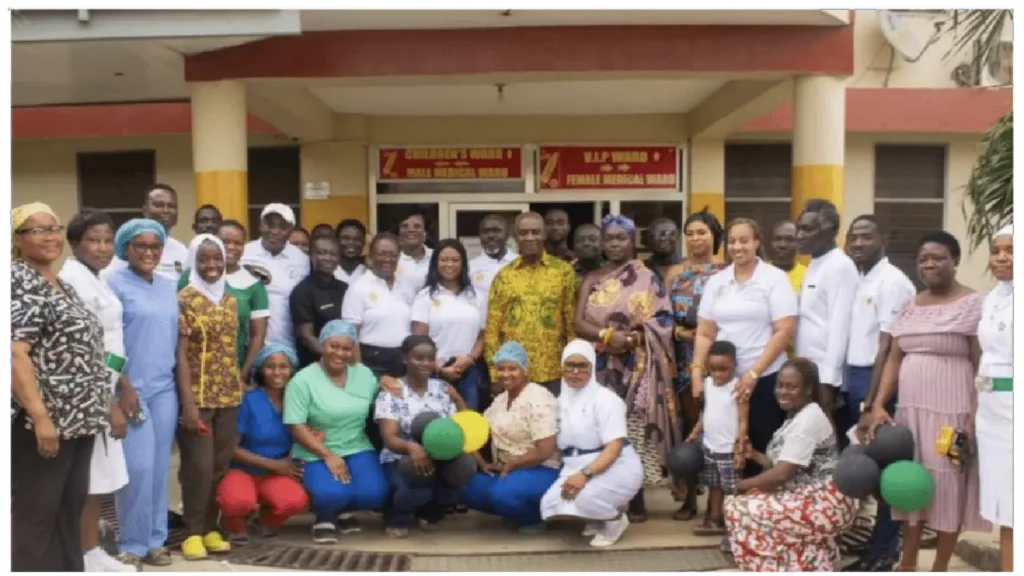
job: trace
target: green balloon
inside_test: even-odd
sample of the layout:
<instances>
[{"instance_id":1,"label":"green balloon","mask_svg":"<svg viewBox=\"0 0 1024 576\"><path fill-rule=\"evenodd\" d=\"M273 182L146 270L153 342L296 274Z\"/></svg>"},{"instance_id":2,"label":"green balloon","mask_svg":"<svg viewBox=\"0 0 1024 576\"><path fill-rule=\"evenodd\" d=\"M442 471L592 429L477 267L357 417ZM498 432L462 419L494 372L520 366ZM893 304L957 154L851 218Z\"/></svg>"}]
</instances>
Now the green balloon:
<instances>
[{"instance_id":1,"label":"green balloon","mask_svg":"<svg viewBox=\"0 0 1024 576\"><path fill-rule=\"evenodd\" d=\"M423 431L422 445L429 456L434 459L444 461L451 460L457 457L463 452L464 440L464 434L460 426L450 418L439 418L430 422Z\"/></svg>"},{"instance_id":2,"label":"green balloon","mask_svg":"<svg viewBox=\"0 0 1024 576\"><path fill-rule=\"evenodd\" d=\"M882 497L893 509L903 512L915 512L921 510L930 504L933 500L935 487L934 482L927 469L917 462L904 460L892 463L883 470L880 481L880 489Z\"/></svg>"}]
</instances>

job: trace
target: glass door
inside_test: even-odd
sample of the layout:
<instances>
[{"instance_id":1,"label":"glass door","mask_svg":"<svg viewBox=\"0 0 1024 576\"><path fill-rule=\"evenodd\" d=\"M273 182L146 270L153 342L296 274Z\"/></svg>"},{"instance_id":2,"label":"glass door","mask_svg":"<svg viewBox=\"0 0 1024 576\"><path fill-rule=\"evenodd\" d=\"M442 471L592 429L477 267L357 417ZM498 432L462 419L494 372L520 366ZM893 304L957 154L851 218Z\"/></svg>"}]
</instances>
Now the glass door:
<instances>
[{"instance_id":1,"label":"glass door","mask_svg":"<svg viewBox=\"0 0 1024 576\"><path fill-rule=\"evenodd\" d=\"M480 224L484 217L492 214L505 218L508 223L510 232L517 216L530 210L530 205L526 203L449 203L448 233L447 237L456 238L464 244L469 258L472 259L482 253L479 237L479 230ZM517 250L513 233L509 239L509 250Z\"/></svg>"}]
</instances>

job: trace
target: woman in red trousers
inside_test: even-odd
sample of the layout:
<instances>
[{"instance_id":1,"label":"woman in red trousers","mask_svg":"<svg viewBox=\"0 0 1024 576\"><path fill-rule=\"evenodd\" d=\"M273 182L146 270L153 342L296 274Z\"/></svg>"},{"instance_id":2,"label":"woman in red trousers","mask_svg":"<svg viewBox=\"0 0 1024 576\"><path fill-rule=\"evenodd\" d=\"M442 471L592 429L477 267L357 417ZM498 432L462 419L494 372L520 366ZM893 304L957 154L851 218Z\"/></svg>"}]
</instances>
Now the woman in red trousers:
<instances>
[{"instance_id":1,"label":"woman in red trousers","mask_svg":"<svg viewBox=\"0 0 1024 576\"><path fill-rule=\"evenodd\" d=\"M289 347L274 343L266 345L253 361L254 382L258 386L245 394L238 413L238 438L231 467L218 487L217 502L222 512L223 526L233 544L244 545L248 542L247 517L260 508L258 526L263 537L273 537L288 518L304 511L308 504L308 498L302 484L302 466L295 464L290 456L292 438L282 420L284 390L298 362L295 351Z\"/></svg>"}]
</instances>

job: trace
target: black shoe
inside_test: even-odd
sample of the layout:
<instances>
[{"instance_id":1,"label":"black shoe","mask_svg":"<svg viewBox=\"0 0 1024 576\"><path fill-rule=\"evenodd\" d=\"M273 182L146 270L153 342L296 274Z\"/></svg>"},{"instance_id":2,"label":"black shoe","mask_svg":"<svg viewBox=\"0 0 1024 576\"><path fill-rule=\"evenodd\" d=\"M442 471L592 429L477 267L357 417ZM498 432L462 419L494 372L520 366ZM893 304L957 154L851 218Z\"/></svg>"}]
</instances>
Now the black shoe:
<instances>
[{"instance_id":1,"label":"black shoe","mask_svg":"<svg viewBox=\"0 0 1024 576\"><path fill-rule=\"evenodd\" d=\"M897 564L897 559L887 559L870 556L864 556L841 570L845 572L892 572Z\"/></svg>"},{"instance_id":2,"label":"black shoe","mask_svg":"<svg viewBox=\"0 0 1024 576\"><path fill-rule=\"evenodd\" d=\"M336 527L328 521L315 524L312 528L312 540L318 544L336 544L338 541L338 531Z\"/></svg>"},{"instance_id":3,"label":"black shoe","mask_svg":"<svg viewBox=\"0 0 1024 576\"><path fill-rule=\"evenodd\" d=\"M335 523L338 530L343 534L357 533L361 531L361 527L357 518L355 518L352 514L344 513L339 515Z\"/></svg>"}]
</instances>

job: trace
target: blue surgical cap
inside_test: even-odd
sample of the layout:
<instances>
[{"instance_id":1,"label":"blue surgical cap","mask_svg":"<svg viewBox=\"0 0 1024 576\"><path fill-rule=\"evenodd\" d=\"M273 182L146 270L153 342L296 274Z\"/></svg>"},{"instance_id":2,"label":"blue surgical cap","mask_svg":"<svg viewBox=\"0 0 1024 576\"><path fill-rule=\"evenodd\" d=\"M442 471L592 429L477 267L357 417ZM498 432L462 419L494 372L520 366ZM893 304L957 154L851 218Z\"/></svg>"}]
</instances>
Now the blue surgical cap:
<instances>
[{"instance_id":1,"label":"blue surgical cap","mask_svg":"<svg viewBox=\"0 0 1024 576\"><path fill-rule=\"evenodd\" d=\"M129 242L139 235L145 233L152 233L156 235L161 245L165 244L167 236L163 226L155 220L140 218L129 220L120 226L115 234L114 243L115 253L116 257L122 260L126 260L126 250Z\"/></svg>"},{"instance_id":2,"label":"blue surgical cap","mask_svg":"<svg viewBox=\"0 0 1024 576\"><path fill-rule=\"evenodd\" d=\"M295 350L288 345L276 343L268 343L257 354L253 361L253 369L258 372L268 359L272 356L279 353L285 354L292 366L293 371L298 365L298 358Z\"/></svg>"},{"instance_id":3,"label":"blue surgical cap","mask_svg":"<svg viewBox=\"0 0 1024 576\"><path fill-rule=\"evenodd\" d=\"M609 214L602 218L601 225L602 230L604 230L611 226L618 226L624 229L631 237L635 237L636 231L636 226L633 220L625 216Z\"/></svg>"},{"instance_id":4,"label":"blue surgical cap","mask_svg":"<svg viewBox=\"0 0 1024 576\"><path fill-rule=\"evenodd\" d=\"M348 322L341 320L331 320L322 329L319 336L319 343L323 344L332 337L343 336L351 338L353 342L358 343L358 334L356 328Z\"/></svg>"},{"instance_id":5,"label":"blue surgical cap","mask_svg":"<svg viewBox=\"0 0 1024 576\"><path fill-rule=\"evenodd\" d=\"M510 361L518 364L524 371L528 371L528 358L527 353L521 344L515 341L509 341L500 347L493 357L492 362L496 365L502 362Z\"/></svg>"}]
</instances>

